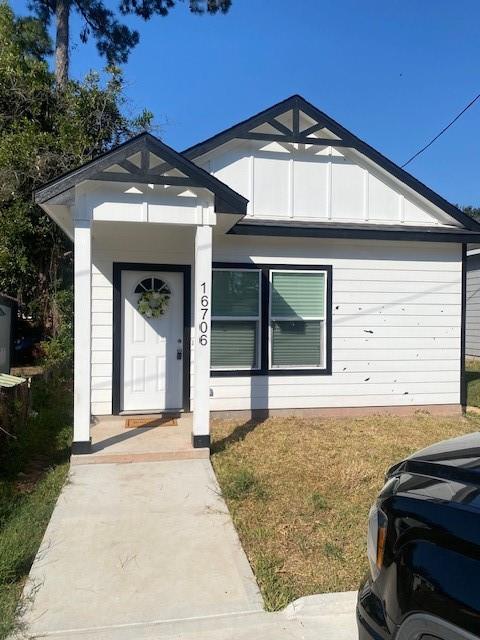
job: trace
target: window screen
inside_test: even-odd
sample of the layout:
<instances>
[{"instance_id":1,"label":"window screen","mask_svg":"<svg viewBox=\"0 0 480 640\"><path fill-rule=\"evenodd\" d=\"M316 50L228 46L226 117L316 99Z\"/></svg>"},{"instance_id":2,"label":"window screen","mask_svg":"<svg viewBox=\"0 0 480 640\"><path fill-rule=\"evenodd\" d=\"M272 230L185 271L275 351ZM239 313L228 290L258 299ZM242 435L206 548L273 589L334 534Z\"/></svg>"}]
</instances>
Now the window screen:
<instances>
[{"instance_id":1,"label":"window screen","mask_svg":"<svg viewBox=\"0 0 480 640\"><path fill-rule=\"evenodd\" d=\"M325 318L326 296L326 273L318 271L280 271L272 270L271 275L270 341L270 363L272 368L321 368L325 366Z\"/></svg>"},{"instance_id":2,"label":"window screen","mask_svg":"<svg viewBox=\"0 0 480 640\"><path fill-rule=\"evenodd\" d=\"M212 282L212 318L211 335L212 339L211 356L211 363L212 369L259 369L260 300L260 270L252 270L218 269L213 271Z\"/></svg>"}]
</instances>

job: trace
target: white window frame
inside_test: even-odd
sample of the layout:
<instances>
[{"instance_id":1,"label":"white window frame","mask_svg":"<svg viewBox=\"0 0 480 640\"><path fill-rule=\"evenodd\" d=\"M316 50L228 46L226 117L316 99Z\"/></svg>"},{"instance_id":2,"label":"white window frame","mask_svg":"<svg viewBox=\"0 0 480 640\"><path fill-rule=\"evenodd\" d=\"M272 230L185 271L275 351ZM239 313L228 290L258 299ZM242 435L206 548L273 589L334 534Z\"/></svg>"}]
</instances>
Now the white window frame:
<instances>
[{"instance_id":1,"label":"white window frame","mask_svg":"<svg viewBox=\"0 0 480 640\"><path fill-rule=\"evenodd\" d=\"M234 266L230 267L212 268L212 295L213 293L213 272L226 271L245 272L249 273L256 272L258 279L258 316L219 316L211 314L211 324L215 321L255 321L257 326L256 343L257 352L256 355L257 366L253 367L244 367L232 365L220 367L211 365L211 371L256 371L261 369L262 323L262 272L261 268L236 268Z\"/></svg>"},{"instance_id":2,"label":"white window frame","mask_svg":"<svg viewBox=\"0 0 480 640\"><path fill-rule=\"evenodd\" d=\"M328 298L327 292L329 284L328 281L328 271L324 269L276 269L274 268L269 270L269 294L268 327L268 364L269 370L314 370L323 371L327 369L327 315L329 311L327 308ZM315 316L307 316L301 318L297 316L283 316L280 318L272 317L273 281L273 273L293 273L298 274L315 273L324 275L324 294L323 317ZM272 357L273 353L273 339L272 322L297 321L303 322L312 321L318 321L323 323L321 326L321 353L323 364L315 365L274 365Z\"/></svg>"}]
</instances>

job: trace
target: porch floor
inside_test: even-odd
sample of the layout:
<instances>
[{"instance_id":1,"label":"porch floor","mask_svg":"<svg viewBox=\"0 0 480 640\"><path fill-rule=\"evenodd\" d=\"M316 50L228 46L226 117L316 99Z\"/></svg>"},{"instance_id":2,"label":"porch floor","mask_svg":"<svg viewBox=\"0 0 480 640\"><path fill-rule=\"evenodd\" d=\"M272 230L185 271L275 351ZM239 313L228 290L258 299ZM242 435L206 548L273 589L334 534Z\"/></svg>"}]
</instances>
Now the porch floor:
<instances>
[{"instance_id":1,"label":"porch floor","mask_svg":"<svg viewBox=\"0 0 480 640\"><path fill-rule=\"evenodd\" d=\"M84 464L147 462L209 458L209 448L193 448L191 441L192 425L192 414L181 414L172 419L177 423L173 425L167 424L159 426L126 428L126 419L140 418L140 416L100 416L95 418L91 426L92 450L90 454L72 455L71 463L75 465Z\"/></svg>"}]
</instances>

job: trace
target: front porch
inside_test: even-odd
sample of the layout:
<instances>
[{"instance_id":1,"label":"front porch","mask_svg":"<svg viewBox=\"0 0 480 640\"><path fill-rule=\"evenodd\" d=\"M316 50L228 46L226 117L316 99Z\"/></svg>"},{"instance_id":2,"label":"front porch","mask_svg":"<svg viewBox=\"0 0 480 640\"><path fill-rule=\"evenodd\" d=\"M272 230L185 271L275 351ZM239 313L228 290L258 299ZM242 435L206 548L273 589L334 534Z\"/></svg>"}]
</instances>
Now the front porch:
<instances>
[{"instance_id":1,"label":"front porch","mask_svg":"<svg viewBox=\"0 0 480 640\"><path fill-rule=\"evenodd\" d=\"M153 462L173 460L202 459L209 458L209 449L205 447L201 448L193 447L191 438L193 422L191 412L170 416L101 416L95 417L92 422L90 430L91 438L91 452L86 454L73 454L71 460L71 464L94 464L148 462ZM127 426L127 422L133 423L138 422L147 426Z\"/></svg>"},{"instance_id":2,"label":"front porch","mask_svg":"<svg viewBox=\"0 0 480 640\"><path fill-rule=\"evenodd\" d=\"M210 444L209 412L210 328L213 235L226 232L246 214L247 200L205 171L148 134L142 134L76 171L60 178L37 193L37 199L74 242L74 435L72 449L75 462L81 454L85 461L104 461L109 456L125 457L125 462L139 456L151 460L205 456ZM154 414L171 412L193 414L180 418L176 427L157 427L152 430L124 431L124 418L114 418L127 413ZM105 416L91 427L91 415ZM161 299L161 310L149 305ZM194 448L202 450L198 456L193 455Z\"/></svg>"}]
</instances>

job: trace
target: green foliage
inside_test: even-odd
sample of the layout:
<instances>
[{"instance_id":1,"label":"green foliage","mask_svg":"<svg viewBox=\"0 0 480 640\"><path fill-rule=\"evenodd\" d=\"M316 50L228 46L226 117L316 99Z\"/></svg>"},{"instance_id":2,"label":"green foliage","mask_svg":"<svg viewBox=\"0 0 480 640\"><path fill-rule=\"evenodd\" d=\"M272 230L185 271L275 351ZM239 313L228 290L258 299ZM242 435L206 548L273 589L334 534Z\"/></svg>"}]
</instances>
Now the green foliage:
<instances>
[{"instance_id":1,"label":"green foliage","mask_svg":"<svg viewBox=\"0 0 480 640\"><path fill-rule=\"evenodd\" d=\"M223 487L223 495L230 500L240 500L250 496L261 499L266 498L266 492L252 470L244 467L239 468L231 471Z\"/></svg>"},{"instance_id":2,"label":"green foliage","mask_svg":"<svg viewBox=\"0 0 480 640\"><path fill-rule=\"evenodd\" d=\"M34 378L32 384L32 413L25 426L18 434L18 439L11 442L9 447L0 447L0 640L9 637L15 626L15 615L25 580L42 538L68 470L68 461L72 419L71 394L68 382L59 377L50 376L48 380Z\"/></svg>"},{"instance_id":3,"label":"green foliage","mask_svg":"<svg viewBox=\"0 0 480 640\"><path fill-rule=\"evenodd\" d=\"M326 542L324 545L324 552L327 557L340 561L343 561L344 558L342 549L337 545L331 542Z\"/></svg>"},{"instance_id":4,"label":"green foliage","mask_svg":"<svg viewBox=\"0 0 480 640\"><path fill-rule=\"evenodd\" d=\"M71 436L70 432L72 409L72 388L71 377L62 375L59 371L53 371L44 376L34 377L32 381L31 394L31 410L26 420L18 424L15 430L15 438L2 439L0 450L0 477L10 478L23 469L28 462L37 457L52 462L68 459L68 454Z\"/></svg>"},{"instance_id":5,"label":"green foliage","mask_svg":"<svg viewBox=\"0 0 480 640\"><path fill-rule=\"evenodd\" d=\"M266 611L277 611L286 607L291 601L295 599L295 591L289 580L285 579L282 560L275 555L267 553L259 553L254 560L253 567L259 585L262 591Z\"/></svg>"},{"instance_id":6,"label":"green foliage","mask_svg":"<svg viewBox=\"0 0 480 640\"><path fill-rule=\"evenodd\" d=\"M47 341L42 342L42 346L44 354L44 362L46 370L54 370L58 372L67 372L72 369L73 361L73 293L72 289L66 289L58 292L53 301L53 307L56 311L57 317L56 323L59 328L54 337Z\"/></svg>"},{"instance_id":7,"label":"green foliage","mask_svg":"<svg viewBox=\"0 0 480 640\"><path fill-rule=\"evenodd\" d=\"M25 580L42 538L67 473L72 419L71 392L69 381L57 376L50 375L47 380L35 377L32 382L32 412L27 421L16 431L17 439L2 440L0 447L0 640L9 637L15 628L15 616Z\"/></svg>"},{"instance_id":8,"label":"green foliage","mask_svg":"<svg viewBox=\"0 0 480 640\"><path fill-rule=\"evenodd\" d=\"M139 42L139 33L118 20L115 12L101 0L72 0L69 7L77 12L84 21L80 34L81 41L85 43L92 35L95 40L98 52L111 64L121 64L126 62L130 52ZM146 21L156 15L165 18L177 3L177 0L119 0L117 11L123 16L133 15ZM191 13L199 15L207 14L225 13L229 10L232 0L188 0L188 6ZM46 24L50 23L56 11L58 3L65 0L30 0L29 6L36 16Z\"/></svg>"},{"instance_id":9,"label":"green foliage","mask_svg":"<svg viewBox=\"0 0 480 640\"><path fill-rule=\"evenodd\" d=\"M32 492L22 495L15 493L8 498L9 516L0 522L0 640L10 637L16 626L15 617L23 585L40 544L60 491L65 481L67 470L67 464L65 463L48 471ZM0 507L5 497L0 489Z\"/></svg>"},{"instance_id":10,"label":"green foliage","mask_svg":"<svg viewBox=\"0 0 480 640\"><path fill-rule=\"evenodd\" d=\"M137 307L140 314L148 318L159 318L164 314L168 306L170 294L157 292L158 291L147 291L142 293L138 301Z\"/></svg>"},{"instance_id":11,"label":"green foliage","mask_svg":"<svg viewBox=\"0 0 480 640\"><path fill-rule=\"evenodd\" d=\"M318 512L322 511L326 509L328 505L326 500L318 491L314 491L311 495L311 504L314 512Z\"/></svg>"},{"instance_id":12,"label":"green foliage","mask_svg":"<svg viewBox=\"0 0 480 640\"><path fill-rule=\"evenodd\" d=\"M118 70L110 68L108 81L103 87L98 74L92 73L82 82L69 82L61 93L56 90L54 76L49 70L45 57L52 49L44 24L37 20L16 18L8 5L0 3L0 290L19 298L27 310L54 338L59 333L58 292L71 286L72 245L59 228L32 200L33 190L53 178L89 160L149 126L153 115L146 111L134 118L125 117L126 100L123 96L123 80Z\"/></svg>"}]
</instances>

